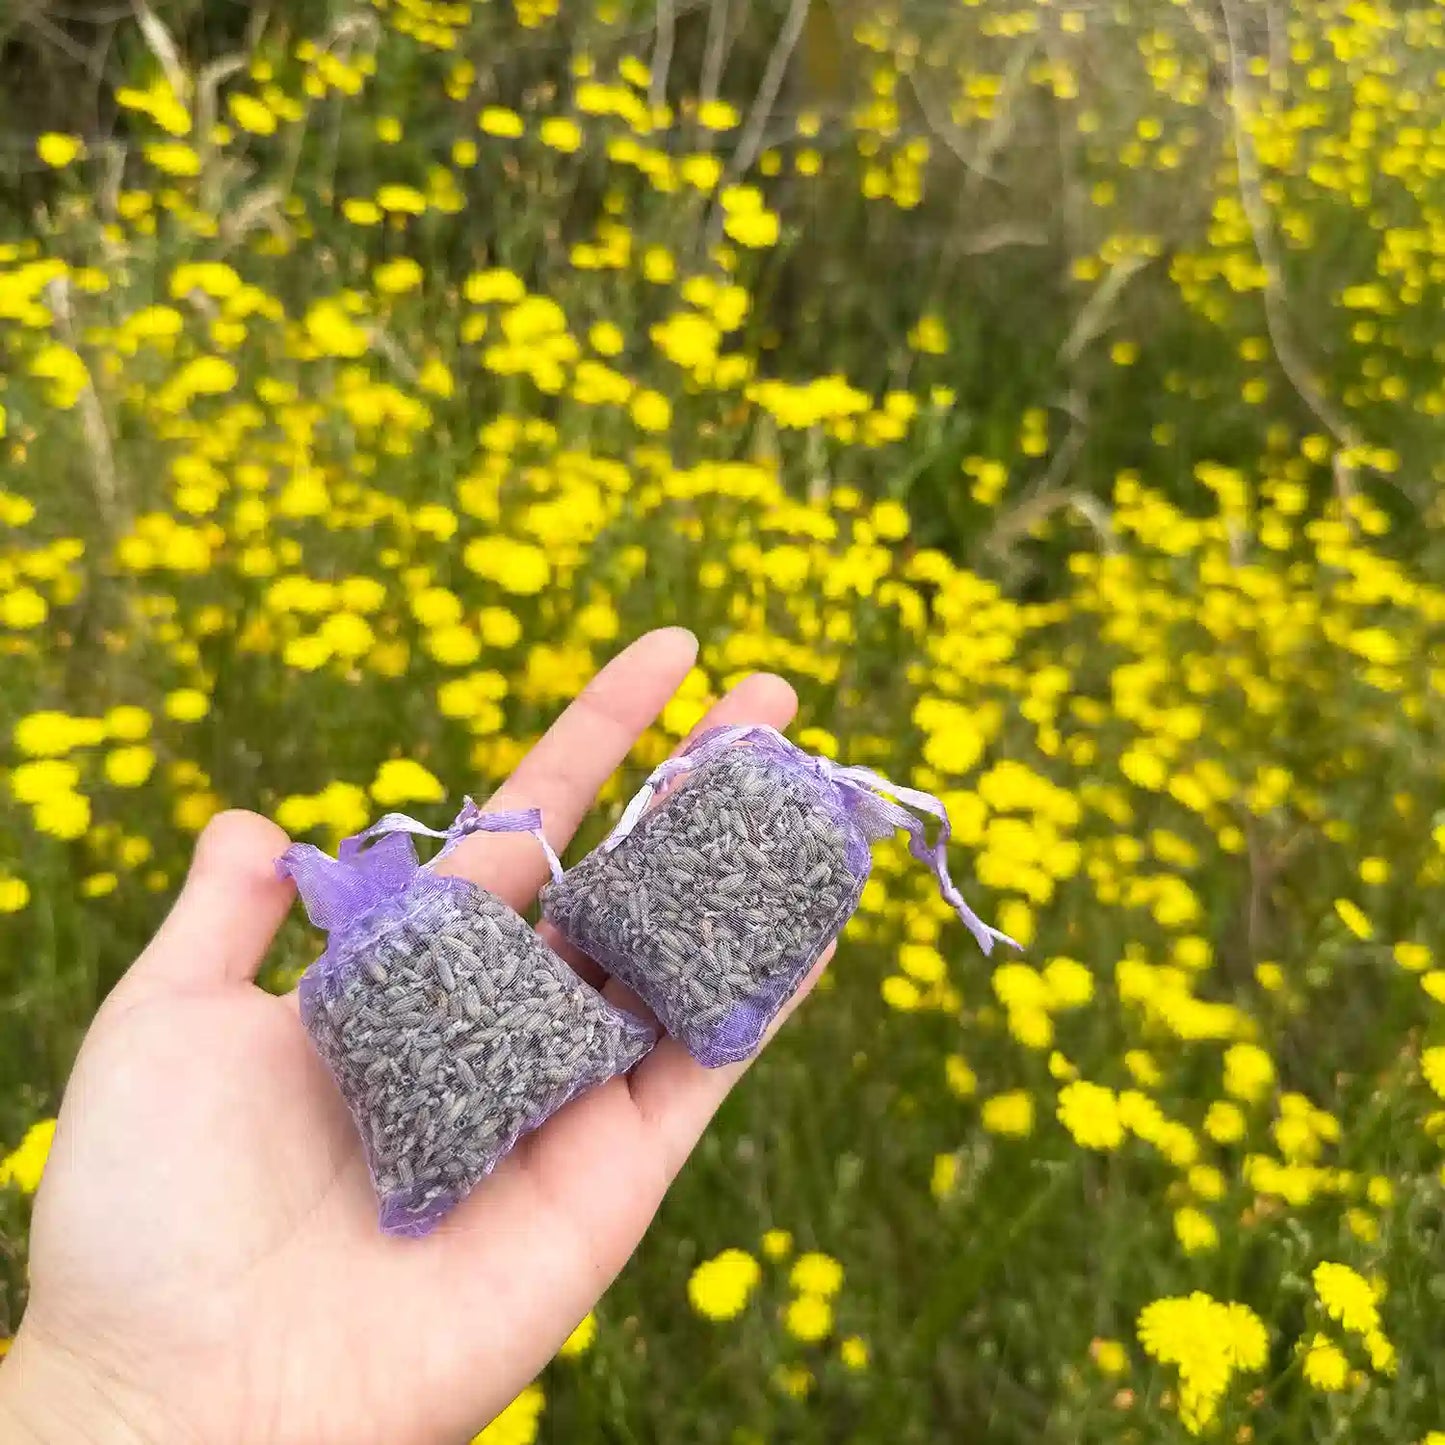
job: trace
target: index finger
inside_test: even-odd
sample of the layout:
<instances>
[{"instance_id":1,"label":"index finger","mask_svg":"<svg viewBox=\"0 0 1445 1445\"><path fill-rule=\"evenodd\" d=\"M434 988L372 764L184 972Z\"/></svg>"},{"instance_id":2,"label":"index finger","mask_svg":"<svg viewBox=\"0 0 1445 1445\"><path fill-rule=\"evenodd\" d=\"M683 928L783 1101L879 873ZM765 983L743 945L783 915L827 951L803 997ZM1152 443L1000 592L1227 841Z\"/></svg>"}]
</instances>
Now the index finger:
<instances>
[{"instance_id":1,"label":"index finger","mask_svg":"<svg viewBox=\"0 0 1445 1445\"><path fill-rule=\"evenodd\" d=\"M559 853L571 838L601 788L682 683L696 659L697 639L684 628L667 628L645 634L605 665L523 758L507 781L489 798L484 811L540 808L544 834ZM467 837L436 871L463 877L482 886L518 911L525 908L549 874L536 841L524 835L478 834Z\"/></svg>"}]
</instances>

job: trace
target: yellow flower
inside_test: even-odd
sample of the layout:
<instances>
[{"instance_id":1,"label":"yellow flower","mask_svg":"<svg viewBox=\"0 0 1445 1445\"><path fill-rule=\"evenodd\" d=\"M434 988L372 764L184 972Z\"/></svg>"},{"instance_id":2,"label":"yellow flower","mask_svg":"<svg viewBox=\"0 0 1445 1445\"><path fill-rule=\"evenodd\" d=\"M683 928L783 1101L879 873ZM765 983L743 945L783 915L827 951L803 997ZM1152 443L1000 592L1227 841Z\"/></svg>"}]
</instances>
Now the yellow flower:
<instances>
[{"instance_id":1,"label":"yellow flower","mask_svg":"<svg viewBox=\"0 0 1445 1445\"><path fill-rule=\"evenodd\" d=\"M1053 1009L1070 1010L1084 1006L1090 1002L1094 993L1093 974L1082 964L1067 957L1055 957L1045 965L1042 975L1047 994L1048 1006Z\"/></svg>"},{"instance_id":2,"label":"yellow flower","mask_svg":"<svg viewBox=\"0 0 1445 1445\"><path fill-rule=\"evenodd\" d=\"M275 811L275 822L289 834L305 833L320 824L320 812L316 798L305 795L294 795L281 800Z\"/></svg>"},{"instance_id":3,"label":"yellow flower","mask_svg":"<svg viewBox=\"0 0 1445 1445\"><path fill-rule=\"evenodd\" d=\"M480 657L481 643L475 634L465 625L454 625L437 629L429 634L425 641L426 651L444 666L459 667L468 665Z\"/></svg>"},{"instance_id":4,"label":"yellow flower","mask_svg":"<svg viewBox=\"0 0 1445 1445\"><path fill-rule=\"evenodd\" d=\"M1090 1345L1090 1354L1097 1368L1105 1375L1116 1376L1124 1374L1128 1370L1129 1360L1127 1349L1121 1341L1109 1338L1095 1338Z\"/></svg>"},{"instance_id":5,"label":"yellow flower","mask_svg":"<svg viewBox=\"0 0 1445 1445\"><path fill-rule=\"evenodd\" d=\"M1349 931L1362 941L1369 941L1374 935L1373 925L1357 904L1347 899L1336 899L1334 903L1335 912L1345 924Z\"/></svg>"},{"instance_id":6,"label":"yellow flower","mask_svg":"<svg viewBox=\"0 0 1445 1445\"><path fill-rule=\"evenodd\" d=\"M69 165L86 152L83 141L72 135L49 132L40 136L36 143L36 151L39 158L48 166L58 169Z\"/></svg>"},{"instance_id":7,"label":"yellow flower","mask_svg":"<svg viewBox=\"0 0 1445 1445\"><path fill-rule=\"evenodd\" d=\"M725 131L735 128L740 122L740 116L736 108L726 101L714 99L704 101L697 106L696 116L698 123L705 128L716 131Z\"/></svg>"},{"instance_id":8,"label":"yellow flower","mask_svg":"<svg viewBox=\"0 0 1445 1445\"><path fill-rule=\"evenodd\" d=\"M1347 1265L1331 1262L1322 1262L1315 1267L1312 1277L1317 1296L1330 1317L1352 1332L1365 1334L1379 1327L1378 1308L1374 1291L1367 1280Z\"/></svg>"},{"instance_id":9,"label":"yellow flower","mask_svg":"<svg viewBox=\"0 0 1445 1445\"><path fill-rule=\"evenodd\" d=\"M538 1433L540 1418L545 1406L545 1396L540 1385L534 1383L527 1386L489 1425L473 1438L470 1445L533 1445Z\"/></svg>"},{"instance_id":10,"label":"yellow flower","mask_svg":"<svg viewBox=\"0 0 1445 1445\"><path fill-rule=\"evenodd\" d=\"M1224 1082L1226 1091L1235 1097L1250 1102L1256 1102L1266 1093L1274 1081L1275 1073L1273 1062L1265 1051L1257 1045L1237 1042L1226 1049L1224 1057Z\"/></svg>"},{"instance_id":11,"label":"yellow flower","mask_svg":"<svg viewBox=\"0 0 1445 1445\"><path fill-rule=\"evenodd\" d=\"M641 430L648 433L660 433L667 430L671 421L671 406L666 397L659 392L644 389L634 396L629 408L633 419Z\"/></svg>"},{"instance_id":12,"label":"yellow flower","mask_svg":"<svg viewBox=\"0 0 1445 1445\"><path fill-rule=\"evenodd\" d=\"M483 132L497 137L514 138L523 135L524 125L522 118L515 112L505 108L492 106L483 109L478 118L478 126Z\"/></svg>"},{"instance_id":13,"label":"yellow flower","mask_svg":"<svg viewBox=\"0 0 1445 1445\"><path fill-rule=\"evenodd\" d=\"M80 776L79 768L71 762L52 759L44 759L23 764L12 770L9 781L11 791L18 802L36 805L57 794L71 792L78 784Z\"/></svg>"},{"instance_id":14,"label":"yellow flower","mask_svg":"<svg viewBox=\"0 0 1445 1445\"><path fill-rule=\"evenodd\" d=\"M536 545L497 535L473 539L463 550L463 564L470 570L496 583L506 591L519 595L533 595L546 587L552 571L546 553Z\"/></svg>"},{"instance_id":15,"label":"yellow flower","mask_svg":"<svg viewBox=\"0 0 1445 1445\"><path fill-rule=\"evenodd\" d=\"M110 738L119 741L140 741L149 735L151 728L151 716L144 708L131 705L121 705L110 709L103 719L105 731Z\"/></svg>"},{"instance_id":16,"label":"yellow flower","mask_svg":"<svg viewBox=\"0 0 1445 1445\"><path fill-rule=\"evenodd\" d=\"M173 810L173 819L177 826L189 832L199 833L220 808L220 800L208 790L183 794L177 801Z\"/></svg>"},{"instance_id":17,"label":"yellow flower","mask_svg":"<svg viewBox=\"0 0 1445 1445\"><path fill-rule=\"evenodd\" d=\"M1316 1333L1304 1347L1303 1372L1306 1380L1312 1387L1323 1392L1336 1392L1344 1389L1347 1382L1349 1370L1347 1358L1337 1345L1326 1336Z\"/></svg>"},{"instance_id":18,"label":"yellow flower","mask_svg":"<svg viewBox=\"0 0 1445 1445\"><path fill-rule=\"evenodd\" d=\"M790 1232L778 1229L770 1229L763 1234L760 1243L761 1251L768 1259L777 1260L785 1258L791 1252L793 1240Z\"/></svg>"},{"instance_id":19,"label":"yellow flower","mask_svg":"<svg viewBox=\"0 0 1445 1445\"><path fill-rule=\"evenodd\" d=\"M275 132L277 125L276 114L260 99L254 95L238 92L228 96L227 106L232 118L240 129L259 136L269 136Z\"/></svg>"},{"instance_id":20,"label":"yellow flower","mask_svg":"<svg viewBox=\"0 0 1445 1445\"><path fill-rule=\"evenodd\" d=\"M61 712L49 710L33 713L21 718L14 727L12 737L18 752L34 758L59 757L76 748L90 746L100 741L104 734L104 724L97 725L93 719L75 718Z\"/></svg>"},{"instance_id":21,"label":"yellow flower","mask_svg":"<svg viewBox=\"0 0 1445 1445\"><path fill-rule=\"evenodd\" d=\"M28 884L20 878L0 873L0 913L15 913L24 909L30 901L31 894Z\"/></svg>"},{"instance_id":22,"label":"yellow flower","mask_svg":"<svg viewBox=\"0 0 1445 1445\"><path fill-rule=\"evenodd\" d=\"M381 764L370 788L371 797L384 807L393 808L412 803L433 803L443 801L446 795L443 785L430 771L417 762L407 759L390 759Z\"/></svg>"},{"instance_id":23,"label":"yellow flower","mask_svg":"<svg viewBox=\"0 0 1445 1445\"><path fill-rule=\"evenodd\" d=\"M119 787L138 787L149 778L155 763L155 755L152 749L143 744L115 749L105 758L105 773L110 782Z\"/></svg>"},{"instance_id":24,"label":"yellow flower","mask_svg":"<svg viewBox=\"0 0 1445 1445\"><path fill-rule=\"evenodd\" d=\"M930 1186L930 1190L935 1199L942 1201L952 1194L956 1186L959 1170L959 1160L956 1154L939 1154L934 1159Z\"/></svg>"},{"instance_id":25,"label":"yellow flower","mask_svg":"<svg viewBox=\"0 0 1445 1445\"><path fill-rule=\"evenodd\" d=\"M1394 961L1414 974L1418 974L1431 966L1431 951L1422 944L1395 944L1394 949Z\"/></svg>"},{"instance_id":26,"label":"yellow flower","mask_svg":"<svg viewBox=\"0 0 1445 1445\"><path fill-rule=\"evenodd\" d=\"M899 964L904 973L920 984L929 985L944 981L947 977L947 966L941 954L931 945L920 943L906 943L899 948Z\"/></svg>"},{"instance_id":27,"label":"yellow flower","mask_svg":"<svg viewBox=\"0 0 1445 1445\"><path fill-rule=\"evenodd\" d=\"M967 1062L960 1055L950 1055L945 1060L945 1081L951 1093L960 1098L972 1097L977 1091L978 1083L977 1076Z\"/></svg>"},{"instance_id":28,"label":"yellow flower","mask_svg":"<svg viewBox=\"0 0 1445 1445\"><path fill-rule=\"evenodd\" d=\"M497 302L512 304L519 302L526 296L525 286L520 277L513 272L505 269L492 269L470 274L463 283L463 295L468 302L475 305Z\"/></svg>"},{"instance_id":29,"label":"yellow flower","mask_svg":"<svg viewBox=\"0 0 1445 1445\"><path fill-rule=\"evenodd\" d=\"M839 1352L841 1361L845 1367L851 1371L860 1371L868 1367L870 1359L870 1353L866 1342L858 1336L847 1336L840 1342Z\"/></svg>"},{"instance_id":30,"label":"yellow flower","mask_svg":"<svg viewBox=\"0 0 1445 1445\"><path fill-rule=\"evenodd\" d=\"M90 825L91 811L89 800L81 793L54 793L33 806L33 821L37 830L68 842L84 835Z\"/></svg>"},{"instance_id":31,"label":"yellow flower","mask_svg":"<svg viewBox=\"0 0 1445 1445\"><path fill-rule=\"evenodd\" d=\"M487 646L498 649L506 649L514 646L520 641L522 633L521 622L506 608L493 606L483 608L478 615L478 628L483 641Z\"/></svg>"},{"instance_id":32,"label":"yellow flower","mask_svg":"<svg viewBox=\"0 0 1445 1445\"><path fill-rule=\"evenodd\" d=\"M1366 1333L1364 1342L1373 1369L1378 1373L1392 1376L1397 1373L1398 1365L1397 1355L1393 1345L1380 1330L1373 1330Z\"/></svg>"},{"instance_id":33,"label":"yellow flower","mask_svg":"<svg viewBox=\"0 0 1445 1445\"><path fill-rule=\"evenodd\" d=\"M340 303L334 300L324 300L314 303L307 311L302 322L308 338L322 355L352 358L365 354L369 344L368 331L353 320Z\"/></svg>"},{"instance_id":34,"label":"yellow flower","mask_svg":"<svg viewBox=\"0 0 1445 1445\"><path fill-rule=\"evenodd\" d=\"M52 1118L37 1122L30 1127L15 1150L7 1157L0 1160L0 1187L14 1187L27 1194L33 1194L38 1187L46 1164L53 1139L57 1121Z\"/></svg>"},{"instance_id":35,"label":"yellow flower","mask_svg":"<svg viewBox=\"0 0 1445 1445\"><path fill-rule=\"evenodd\" d=\"M766 210L732 212L725 215L723 226L726 234L741 245L754 249L765 248L776 244L780 234L779 217L774 213Z\"/></svg>"},{"instance_id":36,"label":"yellow flower","mask_svg":"<svg viewBox=\"0 0 1445 1445\"><path fill-rule=\"evenodd\" d=\"M793 1265L789 1275L789 1282L793 1290L826 1298L833 1296L841 1289L844 1275L842 1266L830 1256L817 1252L808 1252L799 1256Z\"/></svg>"},{"instance_id":37,"label":"yellow flower","mask_svg":"<svg viewBox=\"0 0 1445 1445\"><path fill-rule=\"evenodd\" d=\"M38 627L45 621L49 610L44 598L32 588L21 587L0 596L0 624L19 630Z\"/></svg>"},{"instance_id":38,"label":"yellow flower","mask_svg":"<svg viewBox=\"0 0 1445 1445\"><path fill-rule=\"evenodd\" d=\"M374 226L380 222L382 215L382 208L374 201L364 198L348 198L342 205L342 213L347 220L356 225L363 226Z\"/></svg>"},{"instance_id":39,"label":"yellow flower","mask_svg":"<svg viewBox=\"0 0 1445 1445\"><path fill-rule=\"evenodd\" d=\"M907 336L908 344L915 350L925 354L944 355L949 349L949 335L944 323L937 315L927 314L919 319Z\"/></svg>"},{"instance_id":40,"label":"yellow flower","mask_svg":"<svg viewBox=\"0 0 1445 1445\"><path fill-rule=\"evenodd\" d=\"M804 1399L811 1390L814 1383L814 1377L807 1368L797 1365L778 1365L773 1372L773 1380L784 1393L795 1399Z\"/></svg>"},{"instance_id":41,"label":"yellow flower","mask_svg":"<svg viewBox=\"0 0 1445 1445\"><path fill-rule=\"evenodd\" d=\"M578 150L582 143L582 131L575 121L564 117L550 117L542 122L539 128L538 135L543 144L554 150L565 153L572 153Z\"/></svg>"},{"instance_id":42,"label":"yellow flower","mask_svg":"<svg viewBox=\"0 0 1445 1445\"><path fill-rule=\"evenodd\" d=\"M1174 1215L1174 1228L1176 1237L1186 1254L1206 1253L1218 1248L1219 1237L1217 1227L1207 1214L1191 1205L1177 1209Z\"/></svg>"},{"instance_id":43,"label":"yellow flower","mask_svg":"<svg viewBox=\"0 0 1445 1445\"><path fill-rule=\"evenodd\" d=\"M880 982L880 993L885 1003L891 1008L901 1012L910 1012L919 1008L923 1001L923 995L917 984L911 979L902 975L888 975Z\"/></svg>"},{"instance_id":44,"label":"yellow flower","mask_svg":"<svg viewBox=\"0 0 1445 1445\"><path fill-rule=\"evenodd\" d=\"M597 1322L595 1313L589 1312L578 1324L559 1348L558 1355L563 1358L575 1358L587 1352L595 1340L597 1333Z\"/></svg>"},{"instance_id":45,"label":"yellow flower","mask_svg":"<svg viewBox=\"0 0 1445 1445\"><path fill-rule=\"evenodd\" d=\"M725 1250L715 1257L700 1264L693 1271L688 1283L688 1299L697 1313L710 1320L725 1321L736 1317L745 1307L760 1278L760 1268L756 1260L744 1251L734 1248Z\"/></svg>"},{"instance_id":46,"label":"yellow flower","mask_svg":"<svg viewBox=\"0 0 1445 1445\"><path fill-rule=\"evenodd\" d=\"M194 688L181 688L169 693L164 700L164 708L167 715L180 722L194 722L205 716L209 712L210 704L205 694Z\"/></svg>"},{"instance_id":47,"label":"yellow flower","mask_svg":"<svg viewBox=\"0 0 1445 1445\"><path fill-rule=\"evenodd\" d=\"M178 178L191 178L199 175L201 168L200 158L194 149L182 141L148 143L143 148L143 153L148 161L159 171L166 175Z\"/></svg>"},{"instance_id":48,"label":"yellow flower","mask_svg":"<svg viewBox=\"0 0 1445 1445\"><path fill-rule=\"evenodd\" d=\"M1203 1130L1216 1142L1223 1144L1233 1143L1243 1138L1246 1131L1246 1117L1236 1104L1226 1101L1219 1100L1211 1103L1206 1113Z\"/></svg>"},{"instance_id":49,"label":"yellow flower","mask_svg":"<svg viewBox=\"0 0 1445 1445\"><path fill-rule=\"evenodd\" d=\"M375 268L372 274L373 282L379 293L386 295L399 295L418 288L423 280L423 272L420 264L410 257L398 257Z\"/></svg>"},{"instance_id":50,"label":"yellow flower","mask_svg":"<svg viewBox=\"0 0 1445 1445\"><path fill-rule=\"evenodd\" d=\"M598 322L589 329L588 337L589 343L598 354L609 357L614 357L621 353L625 345L625 339L621 329L611 322Z\"/></svg>"},{"instance_id":51,"label":"yellow flower","mask_svg":"<svg viewBox=\"0 0 1445 1445\"><path fill-rule=\"evenodd\" d=\"M1218 1408L1235 1372L1255 1372L1264 1366L1268 1351L1268 1335L1262 1322L1247 1306L1237 1303L1222 1303L1198 1291L1189 1296L1156 1300L1141 1311L1137 1324L1138 1336L1147 1354L1162 1363L1178 1366L1179 1373L1178 1412L1186 1430L1199 1435L1217 1416Z\"/></svg>"},{"instance_id":52,"label":"yellow flower","mask_svg":"<svg viewBox=\"0 0 1445 1445\"><path fill-rule=\"evenodd\" d=\"M1031 1134L1034 1126L1034 1101L1026 1090L1015 1090L992 1096L983 1103L981 1114L982 1125L987 1132L1009 1138L1024 1138Z\"/></svg>"},{"instance_id":53,"label":"yellow flower","mask_svg":"<svg viewBox=\"0 0 1445 1445\"><path fill-rule=\"evenodd\" d=\"M1436 1094L1445 1100L1445 1045L1428 1047L1421 1054L1421 1065L1423 1077Z\"/></svg>"},{"instance_id":54,"label":"yellow flower","mask_svg":"<svg viewBox=\"0 0 1445 1445\"><path fill-rule=\"evenodd\" d=\"M382 211L397 214L422 215L427 207L426 197L413 187L401 184L387 184L379 188L375 197L375 201Z\"/></svg>"},{"instance_id":55,"label":"yellow flower","mask_svg":"<svg viewBox=\"0 0 1445 1445\"><path fill-rule=\"evenodd\" d=\"M1081 1147L1104 1151L1116 1149L1124 1138L1124 1128L1120 1116L1117 1096L1109 1088L1080 1080L1067 1084L1060 1092L1057 1112L1061 1122Z\"/></svg>"},{"instance_id":56,"label":"yellow flower","mask_svg":"<svg viewBox=\"0 0 1445 1445\"><path fill-rule=\"evenodd\" d=\"M806 1343L815 1343L825 1338L831 1332L833 1320L832 1309L827 1300L817 1295L805 1294L791 1301L786 1307L784 1313L785 1327L792 1336Z\"/></svg>"}]
</instances>

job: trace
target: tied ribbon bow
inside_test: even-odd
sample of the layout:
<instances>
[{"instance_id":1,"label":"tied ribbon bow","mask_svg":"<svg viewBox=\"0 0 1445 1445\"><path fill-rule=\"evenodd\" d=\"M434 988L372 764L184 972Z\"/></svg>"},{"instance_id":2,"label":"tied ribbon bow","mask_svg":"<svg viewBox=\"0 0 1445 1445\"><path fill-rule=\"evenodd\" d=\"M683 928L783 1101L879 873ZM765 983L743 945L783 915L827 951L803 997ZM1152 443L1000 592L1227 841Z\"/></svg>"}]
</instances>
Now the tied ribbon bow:
<instances>
[{"instance_id":1,"label":"tied ribbon bow","mask_svg":"<svg viewBox=\"0 0 1445 1445\"><path fill-rule=\"evenodd\" d=\"M790 770L809 772L833 786L872 828L876 824L880 832L902 828L908 832L910 854L933 871L944 899L953 907L986 956L998 941L1020 949L1016 940L984 923L969 907L950 877L946 851L952 830L945 806L937 797L922 791L898 785L868 767L843 765L797 747L774 727L763 725L729 725L705 731L680 754L661 763L632 798L602 847L609 853L629 835L646 812L656 794L674 780L734 744L747 743L773 754ZM938 835L932 844L928 843L926 817L939 821Z\"/></svg>"},{"instance_id":2,"label":"tied ribbon bow","mask_svg":"<svg viewBox=\"0 0 1445 1445\"><path fill-rule=\"evenodd\" d=\"M434 866L451 853L464 838L474 833L530 833L542 847L554 880L562 876L561 862L542 831L541 811L537 809L484 812L468 796L456 818L446 830L434 830L406 814L391 813L342 842L335 858L310 844L292 844L276 862L277 875L294 879L312 924L332 933L346 926L416 882L440 883ZM411 835L442 839L443 847L425 864L419 864Z\"/></svg>"}]
</instances>

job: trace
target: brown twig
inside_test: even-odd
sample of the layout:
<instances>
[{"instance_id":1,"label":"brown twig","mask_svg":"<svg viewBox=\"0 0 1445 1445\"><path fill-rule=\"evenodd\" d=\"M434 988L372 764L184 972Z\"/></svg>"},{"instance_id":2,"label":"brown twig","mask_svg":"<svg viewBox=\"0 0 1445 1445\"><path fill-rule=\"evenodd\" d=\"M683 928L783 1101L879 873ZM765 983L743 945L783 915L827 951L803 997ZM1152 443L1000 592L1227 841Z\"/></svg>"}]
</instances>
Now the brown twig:
<instances>
[{"instance_id":1,"label":"brown twig","mask_svg":"<svg viewBox=\"0 0 1445 1445\"><path fill-rule=\"evenodd\" d=\"M1265 274L1264 299L1265 326L1279 367L1303 404L1342 447L1352 450L1361 447L1361 439L1346 417L1337 411L1312 376L1291 332L1288 293L1261 183L1259 165L1244 115L1254 111L1253 93L1237 43L1238 18L1232 0L1221 0L1230 75L1228 105L1241 201L1258 259ZM1336 468L1337 483L1348 495L1352 467L1342 461Z\"/></svg>"},{"instance_id":2,"label":"brown twig","mask_svg":"<svg viewBox=\"0 0 1445 1445\"><path fill-rule=\"evenodd\" d=\"M91 463L91 478L98 511L113 530L117 530L121 520L123 489L102 404L87 366L86 378L78 397L83 436ZM69 348L79 354L68 280L59 276L47 286L47 300L55 320L57 333Z\"/></svg>"},{"instance_id":3,"label":"brown twig","mask_svg":"<svg viewBox=\"0 0 1445 1445\"><path fill-rule=\"evenodd\" d=\"M712 0L710 8L699 89L699 101L706 102L716 99L720 85L727 47L730 0Z\"/></svg>"},{"instance_id":4,"label":"brown twig","mask_svg":"<svg viewBox=\"0 0 1445 1445\"><path fill-rule=\"evenodd\" d=\"M649 90L649 105L655 110L665 104L669 74L674 50L676 33L676 16L674 0L658 0L655 42L650 65L651 75Z\"/></svg>"}]
</instances>

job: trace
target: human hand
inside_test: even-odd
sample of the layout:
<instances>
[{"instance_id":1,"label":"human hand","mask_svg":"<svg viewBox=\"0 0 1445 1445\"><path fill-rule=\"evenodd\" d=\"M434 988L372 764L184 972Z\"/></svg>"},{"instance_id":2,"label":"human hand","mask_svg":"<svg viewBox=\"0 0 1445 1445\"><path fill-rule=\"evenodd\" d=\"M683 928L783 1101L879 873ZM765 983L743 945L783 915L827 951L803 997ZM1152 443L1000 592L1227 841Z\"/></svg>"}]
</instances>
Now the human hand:
<instances>
[{"instance_id":1,"label":"human hand","mask_svg":"<svg viewBox=\"0 0 1445 1445\"><path fill-rule=\"evenodd\" d=\"M236 811L216 817L200 839L187 882L158 934L99 1010L71 1076L33 1220L30 1305L0 1377L0 1437L61 1445L73 1441L424 1445L465 1439L499 1411L544 1365L627 1260L693 1145L744 1066L705 1070L667 1038L632 1072L584 1094L531 1135L426 1240L385 1238L354 1123L299 1021L295 995L277 999L253 982L295 892L273 872L287 837L263 817ZM690 634L673 628L647 635L607 665L524 759L488 808L541 807L549 840L561 850L608 778L687 675L697 647ZM522 911L545 879L545 865L531 839L473 834L444 864ZM766 674L744 680L703 721L787 724L797 705L788 684ZM544 929L549 942L612 1001L641 1011L636 1000Z\"/></svg>"}]
</instances>

